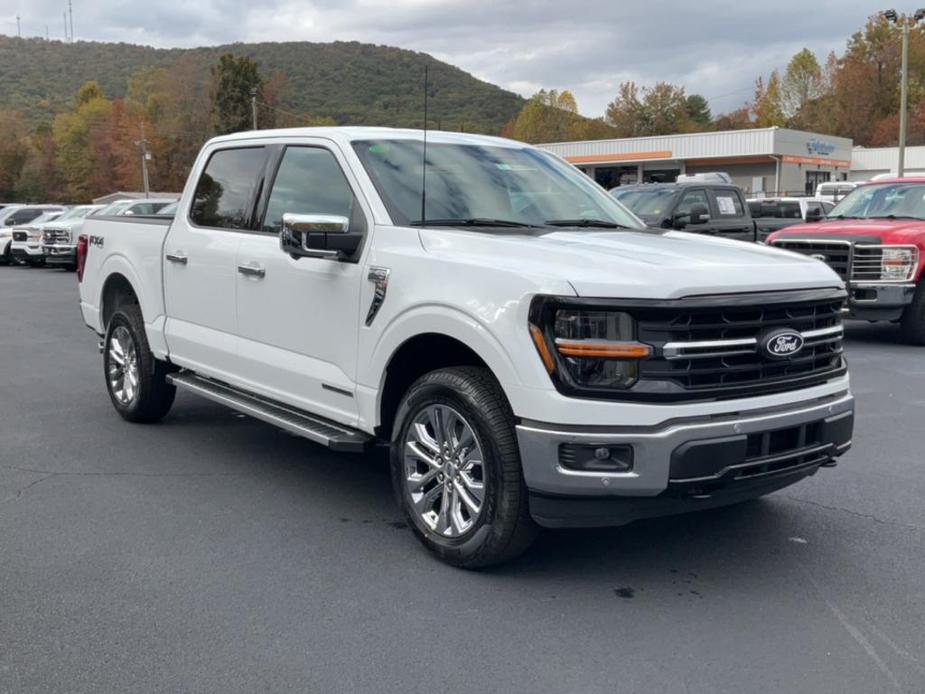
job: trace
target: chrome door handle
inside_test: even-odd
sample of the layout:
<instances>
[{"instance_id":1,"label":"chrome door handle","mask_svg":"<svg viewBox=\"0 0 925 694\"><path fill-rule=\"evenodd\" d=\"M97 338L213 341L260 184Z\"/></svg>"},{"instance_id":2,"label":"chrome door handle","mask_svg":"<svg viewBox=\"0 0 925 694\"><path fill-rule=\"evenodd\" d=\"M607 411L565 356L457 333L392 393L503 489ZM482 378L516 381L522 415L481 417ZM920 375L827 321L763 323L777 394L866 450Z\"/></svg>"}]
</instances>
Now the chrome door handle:
<instances>
[{"instance_id":1,"label":"chrome door handle","mask_svg":"<svg viewBox=\"0 0 925 694\"><path fill-rule=\"evenodd\" d=\"M238 272L243 275L250 277L261 278L265 277L266 271L264 267L254 264L248 264L244 265L238 265Z\"/></svg>"},{"instance_id":2,"label":"chrome door handle","mask_svg":"<svg viewBox=\"0 0 925 694\"><path fill-rule=\"evenodd\" d=\"M169 253L165 254L165 259L170 262L182 265L186 265L188 262L188 257L180 251L175 253Z\"/></svg>"}]
</instances>

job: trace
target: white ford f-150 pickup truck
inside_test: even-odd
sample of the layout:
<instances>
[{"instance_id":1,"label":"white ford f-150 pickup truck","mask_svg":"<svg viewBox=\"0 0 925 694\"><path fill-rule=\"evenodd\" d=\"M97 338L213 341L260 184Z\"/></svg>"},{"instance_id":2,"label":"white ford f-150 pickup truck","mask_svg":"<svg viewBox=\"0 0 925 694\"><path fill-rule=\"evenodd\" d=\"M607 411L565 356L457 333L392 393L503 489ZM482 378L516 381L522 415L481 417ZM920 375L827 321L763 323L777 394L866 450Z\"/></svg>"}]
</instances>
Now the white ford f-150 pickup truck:
<instances>
[{"instance_id":1,"label":"white ford f-150 pickup truck","mask_svg":"<svg viewBox=\"0 0 925 694\"><path fill-rule=\"evenodd\" d=\"M851 446L853 406L842 348L843 283L825 264L786 251L648 227L578 170L553 155L515 141L462 134L369 128L315 128L238 133L207 142L192 169L174 218L88 217L77 245L81 311L87 324L100 336L106 385L114 407L127 421L148 422L165 417L180 387L339 450L359 451L376 442L390 443L393 484L401 510L416 535L436 555L455 566L476 567L507 560L528 546L538 527L597 527L737 502L772 492L831 465Z\"/></svg>"}]
</instances>

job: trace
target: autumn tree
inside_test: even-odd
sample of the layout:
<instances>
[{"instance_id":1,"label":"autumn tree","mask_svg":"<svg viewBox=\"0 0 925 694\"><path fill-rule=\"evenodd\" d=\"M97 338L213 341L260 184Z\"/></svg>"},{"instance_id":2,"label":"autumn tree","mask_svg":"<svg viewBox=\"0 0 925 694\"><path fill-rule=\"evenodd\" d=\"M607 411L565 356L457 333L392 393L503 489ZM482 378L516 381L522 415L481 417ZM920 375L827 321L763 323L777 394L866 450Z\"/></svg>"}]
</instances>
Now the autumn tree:
<instances>
[{"instance_id":1,"label":"autumn tree","mask_svg":"<svg viewBox=\"0 0 925 694\"><path fill-rule=\"evenodd\" d=\"M755 127L762 128L786 125L786 118L782 101L780 76L776 70L771 73L766 85L762 77L756 79L754 99L750 108Z\"/></svg>"},{"instance_id":2,"label":"autumn tree","mask_svg":"<svg viewBox=\"0 0 925 694\"><path fill-rule=\"evenodd\" d=\"M129 79L126 105L129 112L142 118L146 124L146 132L153 158L149 170L152 189L178 192L182 189L190 168L204 142L214 134L211 118L208 77L198 70L189 57L184 57L169 68L154 68L140 71ZM140 139L139 122L133 135Z\"/></svg>"},{"instance_id":3,"label":"autumn tree","mask_svg":"<svg viewBox=\"0 0 925 694\"><path fill-rule=\"evenodd\" d=\"M28 130L22 115L14 111L0 111L0 199L4 201L16 199L14 194L20 176L26 164L29 152L27 137Z\"/></svg>"},{"instance_id":4,"label":"autumn tree","mask_svg":"<svg viewBox=\"0 0 925 694\"><path fill-rule=\"evenodd\" d=\"M581 134L590 130L590 125L578 113L578 108L574 96L567 90L560 92L556 90L540 90L527 102L518 115L504 130L505 135L522 141L534 143L562 141L573 139L582 139Z\"/></svg>"},{"instance_id":5,"label":"autumn tree","mask_svg":"<svg viewBox=\"0 0 925 694\"><path fill-rule=\"evenodd\" d=\"M633 81L620 84L617 96L608 105L604 119L617 130L618 137L635 137L699 131L708 128L710 124L710 110L705 98L698 95L687 96L683 87L660 81L651 87L638 87Z\"/></svg>"},{"instance_id":6,"label":"autumn tree","mask_svg":"<svg viewBox=\"0 0 925 694\"><path fill-rule=\"evenodd\" d=\"M804 128L808 119L810 107L813 101L819 98L822 92L823 78L822 70L814 54L808 49L804 48L792 57L786 68L780 87L780 106L791 127Z\"/></svg>"},{"instance_id":7,"label":"autumn tree","mask_svg":"<svg viewBox=\"0 0 925 694\"><path fill-rule=\"evenodd\" d=\"M58 164L65 182L67 195L75 202L86 202L102 191L110 192L113 188L113 175L114 163L112 150L113 134L111 119L113 105L104 96L97 82L88 82L82 86L78 92L74 109L68 112L59 113L54 122L54 137L57 150Z\"/></svg>"}]
</instances>

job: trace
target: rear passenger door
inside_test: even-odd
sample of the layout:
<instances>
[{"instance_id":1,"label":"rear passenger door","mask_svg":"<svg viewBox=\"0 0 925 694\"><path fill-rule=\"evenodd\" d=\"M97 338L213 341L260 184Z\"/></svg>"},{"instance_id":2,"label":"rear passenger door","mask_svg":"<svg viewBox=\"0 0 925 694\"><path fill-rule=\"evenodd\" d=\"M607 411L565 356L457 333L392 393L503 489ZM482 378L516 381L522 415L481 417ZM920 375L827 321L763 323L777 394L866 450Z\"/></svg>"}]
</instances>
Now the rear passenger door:
<instances>
[{"instance_id":1,"label":"rear passenger door","mask_svg":"<svg viewBox=\"0 0 925 694\"><path fill-rule=\"evenodd\" d=\"M163 267L166 316L165 333L172 361L177 364L225 381L234 382L238 373L236 305L237 251L243 237L252 232L255 210L266 159L266 148L262 146L229 146L211 151L199 178L191 201L186 197L172 224L164 245Z\"/></svg>"},{"instance_id":2,"label":"rear passenger door","mask_svg":"<svg viewBox=\"0 0 925 694\"><path fill-rule=\"evenodd\" d=\"M710 197L712 212L711 226L714 233L720 237L743 241L754 242L756 234L755 226L749 214L741 191L735 188L716 188L708 191Z\"/></svg>"}]
</instances>

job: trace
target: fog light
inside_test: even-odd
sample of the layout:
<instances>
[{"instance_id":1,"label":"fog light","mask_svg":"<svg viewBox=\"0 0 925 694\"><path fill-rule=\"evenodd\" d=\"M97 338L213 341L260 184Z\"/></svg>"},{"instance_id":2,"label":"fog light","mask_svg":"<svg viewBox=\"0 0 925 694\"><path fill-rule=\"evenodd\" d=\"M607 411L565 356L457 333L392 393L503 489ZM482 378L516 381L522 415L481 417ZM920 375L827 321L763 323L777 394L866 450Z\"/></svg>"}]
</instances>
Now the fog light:
<instances>
[{"instance_id":1,"label":"fog light","mask_svg":"<svg viewBox=\"0 0 925 694\"><path fill-rule=\"evenodd\" d=\"M617 445L589 444L561 444L559 448L559 461L562 467L573 470L593 472L627 472L633 469L634 456L632 446L623 444Z\"/></svg>"}]
</instances>

